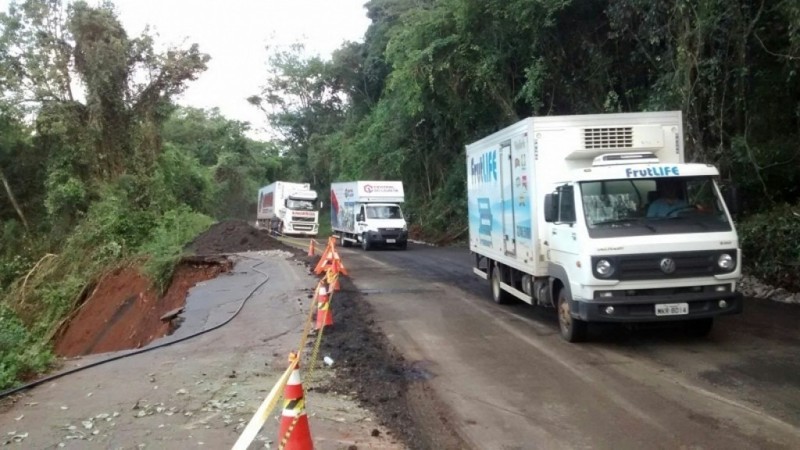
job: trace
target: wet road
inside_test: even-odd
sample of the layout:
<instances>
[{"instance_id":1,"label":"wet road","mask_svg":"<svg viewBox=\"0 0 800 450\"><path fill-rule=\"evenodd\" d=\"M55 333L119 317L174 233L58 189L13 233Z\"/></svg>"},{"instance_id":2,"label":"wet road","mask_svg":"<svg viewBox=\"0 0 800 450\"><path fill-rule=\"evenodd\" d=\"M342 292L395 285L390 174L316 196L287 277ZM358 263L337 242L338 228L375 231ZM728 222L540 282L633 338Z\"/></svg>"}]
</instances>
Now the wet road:
<instances>
[{"instance_id":1,"label":"wet road","mask_svg":"<svg viewBox=\"0 0 800 450\"><path fill-rule=\"evenodd\" d=\"M464 440L479 449L575 448L702 448L706 449L771 448L800 448L800 307L748 299L743 315L719 318L709 338L686 338L678 327L634 330L613 326L592 327L588 344L568 344L560 339L554 312L520 303L504 307L492 303L487 282L472 275L467 248L434 248L412 244L407 251L392 250L364 252L359 249L339 249L354 284L374 308L378 322L393 344L421 371L450 413L449 422Z\"/></svg>"}]
</instances>

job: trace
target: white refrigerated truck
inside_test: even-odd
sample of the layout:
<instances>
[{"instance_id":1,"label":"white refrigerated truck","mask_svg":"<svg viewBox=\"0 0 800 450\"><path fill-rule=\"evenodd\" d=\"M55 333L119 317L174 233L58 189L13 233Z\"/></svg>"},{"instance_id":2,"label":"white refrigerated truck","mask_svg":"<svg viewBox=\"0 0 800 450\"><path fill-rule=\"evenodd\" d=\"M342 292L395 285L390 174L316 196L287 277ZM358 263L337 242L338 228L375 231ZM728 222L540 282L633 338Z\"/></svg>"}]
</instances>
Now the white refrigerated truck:
<instances>
[{"instance_id":1,"label":"white refrigerated truck","mask_svg":"<svg viewBox=\"0 0 800 450\"><path fill-rule=\"evenodd\" d=\"M316 236L318 233L318 220L319 212L317 206L317 193L311 189L309 183L294 183L279 181L259 189L258 196L257 218L256 225L260 228L287 235Z\"/></svg>"},{"instance_id":2,"label":"white refrigerated truck","mask_svg":"<svg viewBox=\"0 0 800 450\"><path fill-rule=\"evenodd\" d=\"M469 241L475 274L490 281L492 298L500 304L512 296L531 304L556 307L562 337L571 342L584 340L589 322L619 322L687 321L689 331L700 336L709 332L716 316L741 312L743 296L735 290L740 277L741 253L730 210L736 206L717 184L718 170L709 164L685 164L681 112L660 112L538 117L528 118L466 146L468 187Z\"/></svg>"},{"instance_id":3,"label":"white refrigerated truck","mask_svg":"<svg viewBox=\"0 0 800 450\"><path fill-rule=\"evenodd\" d=\"M365 251L379 245L389 245L407 249L408 229L400 205L404 200L404 189L401 181L354 181L333 183L331 187L331 224L333 232L340 240L342 246L347 247L359 243Z\"/></svg>"}]
</instances>

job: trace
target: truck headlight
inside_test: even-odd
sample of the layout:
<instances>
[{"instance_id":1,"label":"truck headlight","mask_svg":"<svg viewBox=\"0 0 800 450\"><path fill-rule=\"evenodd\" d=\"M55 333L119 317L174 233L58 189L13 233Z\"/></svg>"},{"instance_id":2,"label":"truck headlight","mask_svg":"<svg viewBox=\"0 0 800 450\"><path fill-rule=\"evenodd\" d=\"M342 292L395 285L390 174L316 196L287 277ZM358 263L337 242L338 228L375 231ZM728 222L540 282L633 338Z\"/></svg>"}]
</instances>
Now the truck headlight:
<instances>
[{"instance_id":1,"label":"truck headlight","mask_svg":"<svg viewBox=\"0 0 800 450\"><path fill-rule=\"evenodd\" d=\"M408 227L407 224L404 224L402 228L402 231L408 231Z\"/></svg>"},{"instance_id":2,"label":"truck headlight","mask_svg":"<svg viewBox=\"0 0 800 450\"><path fill-rule=\"evenodd\" d=\"M729 271L735 268L735 261L731 255L726 253L724 253L719 256L717 261L719 268Z\"/></svg>"},{"instance_id":3,"label":"truck headlight","mask_svg":"<svg viewBox=\"0 0 800 450\"><path fill-rule=\"evenodd\" d=\"M595 270L598 275L603 278L608 278L613 274L614 270L613 264L609 260L605 259L601 259L596 263Z\"/></svg>"}]
</instances>

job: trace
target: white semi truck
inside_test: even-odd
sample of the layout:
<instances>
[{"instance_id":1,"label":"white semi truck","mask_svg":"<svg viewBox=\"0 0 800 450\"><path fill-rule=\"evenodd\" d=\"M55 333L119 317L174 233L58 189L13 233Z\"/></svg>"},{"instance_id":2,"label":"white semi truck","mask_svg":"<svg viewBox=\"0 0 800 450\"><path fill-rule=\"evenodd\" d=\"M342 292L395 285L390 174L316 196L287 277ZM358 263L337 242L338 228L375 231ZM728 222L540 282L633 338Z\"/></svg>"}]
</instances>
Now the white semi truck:
<instances>
[{"instance_id":1,"label":"white semi truck","mask_svg":"<svg viewBox=\"0 0 800 450\"><path fill-rule=\"evenodd\" d=\"M318 227L319 211L317 207L317 193L311 189L309 183L294 183L279 181L259 189L256 226L279 234L290 235L313 236L318 235Z\"/></svg>"},{"instance_id":2,"label":"white semi truck","mask_svg":"<svg viewBox=\"0 0 800 450\"><path fill-rule=\"evenodd\" d=\"M735 208L734 191L723 193L717 183L718 170L709 164L685 164L681 112L666 112L530 117L466 146L468 185L469 242L475 274L489 281L494 302L502 303L512 296L530 304L556 307L562 337L570 343L586 339L587 323L685 321L692 333L703 336L710 331L715 317L742 311L742 295L736 289L741 267L741 252L731 213Z\"/></svg>"},{"instance_id":3,"label":"white semi truck","mask_svg":"<svg viewBox=\"0 0 800 450\"><path fill-rule=\"evenodd\" d=\"M360 244L364 250L369 250L376 246L390 245L403 249L407 249L408 235L407 223L404 218L400 204L404 201L404 189L401 181L354 181L334 183L331 186L331 224L333 232L340 240L342 246L347 247Z\"/></svg>"}]
</instances>

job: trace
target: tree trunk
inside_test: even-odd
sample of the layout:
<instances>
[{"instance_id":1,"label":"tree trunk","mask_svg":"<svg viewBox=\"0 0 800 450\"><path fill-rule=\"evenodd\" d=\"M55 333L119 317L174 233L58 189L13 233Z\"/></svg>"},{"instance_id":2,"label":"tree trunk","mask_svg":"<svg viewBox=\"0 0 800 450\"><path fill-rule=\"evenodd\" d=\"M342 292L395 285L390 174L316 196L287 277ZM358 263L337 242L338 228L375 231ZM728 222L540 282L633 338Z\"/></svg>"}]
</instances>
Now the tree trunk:
<instances>
[{"instance_id":1,"label":"tree trunk","mask_svg":"<svg viewBox=\"0 0 800 450\"><path fill-rule=\"evenodd\" d=\"M26 219L16 199L6 178L1 168L0 170L0 180L2 183L12 204L20 218L27 232L30 232L29 227Z\"/></svg>"}]
</instances>

